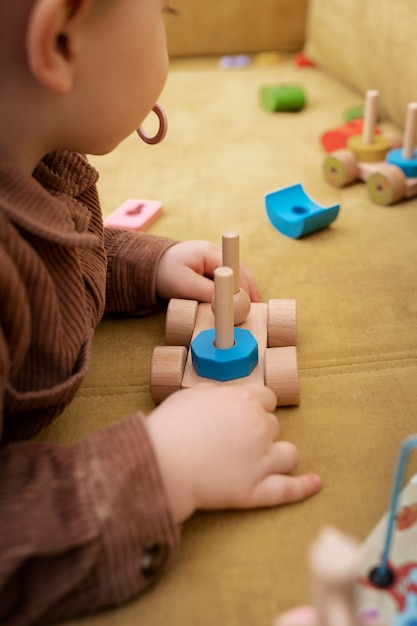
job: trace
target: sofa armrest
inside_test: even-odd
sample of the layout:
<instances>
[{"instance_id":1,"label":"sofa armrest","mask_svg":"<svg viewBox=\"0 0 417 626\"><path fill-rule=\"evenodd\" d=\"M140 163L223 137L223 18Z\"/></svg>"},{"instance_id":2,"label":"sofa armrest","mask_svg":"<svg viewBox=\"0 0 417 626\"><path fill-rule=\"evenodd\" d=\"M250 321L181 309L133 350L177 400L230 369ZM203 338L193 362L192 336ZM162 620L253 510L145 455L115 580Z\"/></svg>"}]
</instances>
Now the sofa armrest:
<instances>
[{"instance_id":1,"label":"sofa armrest","mask_svg":"<svg viewBox=\"0 0 417 626\"><path fill-rule=\"evenodd\" d=\"M404 127L407 105L417 99L417 22L414 0L408 0L343 0L311 0L308 11L306 52L320 66L362 94L369 89L377 89L380 93L380 103L382 111L400 127Z\"/></svg>"}]
</instances>

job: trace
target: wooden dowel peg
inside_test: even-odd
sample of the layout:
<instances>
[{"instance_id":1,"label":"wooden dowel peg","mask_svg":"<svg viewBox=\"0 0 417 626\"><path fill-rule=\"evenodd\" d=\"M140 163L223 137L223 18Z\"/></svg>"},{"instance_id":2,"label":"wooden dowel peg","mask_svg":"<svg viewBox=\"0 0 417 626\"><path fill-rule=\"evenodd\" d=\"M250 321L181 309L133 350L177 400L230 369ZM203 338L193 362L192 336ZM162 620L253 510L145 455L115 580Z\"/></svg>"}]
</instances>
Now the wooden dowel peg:
<instances>
[{"instance_id":1,"label":"wooden dowel peg","mask_svg":"<svg viewBox=\"0 0 417 626\"><path fill-rule=\"evenodd\" d=\"M375 131L377 115L377 105L379 96L379 92L376 90L369 90L366 94L364 115L363 126L363 130L362 139L364 144L372 144Z\"/></svg>"},{"instance_id":2,"label":"wooden dowel peg","mask_svg":"<svg viewBox=\"0 0 417 626\"><path fill-rule=\"evenodd\" d=\"M234 273L234 284L233 293L235 294L239 292L240 276L240 272L239 241L239 237L238 233L232 231L223 233L222 238L222 262L223 266L231 268Z\"/></svg>"},{"instance_id":3,"label":"wooden dowel peg","mask_svg":"<svg viewBox=\"0 0 417 626\"><path fill-rule=\"evenodd\" d=\"M233 286L234 300L233 308L234 310L234 325L240 325L245 321L249 314L251 307L251 303L250 298L246 291L240 288L240 266L239 243L239 235L235 232L232 231L223 233L222 238L222 262L223 266L231 268L234 273L234 282Z\"/></svg>"},{"instance_id":4,"label":"wooden dowel peg","mask_svg":"<svg viewBox=\"0 0 417 626\"><path fill-rule=\"evenodd\" d=\"M229 267L220 267L215 270L214 275L214 286L215 290L214 303L215 327L215 344L217 349L229 349L233 347L234 343L234 320L233 299L234 271Z\"/></svg>"},{"instance_id":5,"label":"wooden dowel peg","mask_svg":"<svg viewBox=\"0 0 417 626\"><path fill-rule=\"evenodd\" d=\"M411 159L415 158L416 133L417 127L417 102L408 104L404 138L403 151L402 155L404 159Z\"/></svg>"}]
</instances>

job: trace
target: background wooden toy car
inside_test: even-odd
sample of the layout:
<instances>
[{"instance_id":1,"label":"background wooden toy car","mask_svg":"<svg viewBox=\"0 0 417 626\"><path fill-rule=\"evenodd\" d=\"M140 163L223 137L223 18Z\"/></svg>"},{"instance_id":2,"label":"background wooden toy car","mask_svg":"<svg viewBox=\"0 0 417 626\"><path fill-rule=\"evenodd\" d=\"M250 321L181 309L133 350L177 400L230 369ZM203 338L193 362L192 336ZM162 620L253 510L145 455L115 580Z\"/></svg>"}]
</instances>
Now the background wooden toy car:
<instances>
[{"instance_id":1,"label":"background wooden toy car","mask_svg":"<svg viewBox=\"0 0 417 626\"><path fill-rule=\"evenodd\" d=\"M405 132L403 149L399 149L397 137L391 135L375 134L375 125L378 95L378 91L368 91L366 95L365 112L362 134L352 135L347 140L346 148L334 151L326 157L323 164L324 174L327 181L338 187L343 187L357 180L361 180L367 183L367 188L372 201L382 205L390 205L404 198L410 198L417 195L417 152L414 148L416 129L417 103L409 104Z\"/></svg>"},{"instance_id":2,"label":"background wooden toy car","mask_svg":"<svg viewBox=\"0 0 417 626\"><path fill-rule=\"evenodd\" d=\"M384 163L367 179L367 189L372 200L381 205L391 205L405 198L409 198L417 196L417 150L415 150L415 142L417 123L417 103L411 103L408 105L403 147L389 151L386 157L386 163Z\"/></svg>"},{"instance_id":3,"label":"background wooden toy car","mask_svg":"<svg viewBox=\"0 0 417 626\"><path fill-rule=\"evenodd\" d=\"M267 303L250 303L248 296L243 296L240 289L235 290L235 280L238 273L239 264L237 252L238 246L238 235L229 233L223 236L223 260L232 258L233 271L224 271L228 266L216 270L215 279L214 313L211 304L189 300L173 299L169 302L166 319L165 346L158 346L154 349L151 365L151 395L156 404L181 388L191 387L201 381L216 381L220 384L237 385L250 382L265 384L277 394L277 405L295 405L299 403L299 387L296 346L296 300L271 300ZM237 377L216 373L218 353L214 355L209 377L199 375L193 362L193 343L196 338L209 329L215 329L215 338L209 347L233 358L235 350L240 339L236 332L249 332L257 344L257 362L255 366L251 345L248 370L243 377L239 370ZM230 256L227 252L231 247L233 252ZM239 310L236 322L235 311Z\"/></svg>"}]
</instances>

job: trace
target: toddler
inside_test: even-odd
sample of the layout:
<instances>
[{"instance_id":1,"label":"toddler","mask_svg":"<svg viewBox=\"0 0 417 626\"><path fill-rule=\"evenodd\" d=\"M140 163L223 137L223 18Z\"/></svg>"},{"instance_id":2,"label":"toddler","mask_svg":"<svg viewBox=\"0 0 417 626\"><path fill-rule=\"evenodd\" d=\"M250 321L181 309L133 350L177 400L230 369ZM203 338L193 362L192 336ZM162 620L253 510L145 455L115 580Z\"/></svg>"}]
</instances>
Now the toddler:
<instances>
[{"instance_id":1,"label":"toddler","mask_svg":"<svg viewBox=\"0 0 417 626\"><path fill-rule=\"evenodd\" d=\"M180 540L180 525L197 510L272 506L304 499L321 489L317 475L289 476L299 460L295 446L280 440L273 392L262 386L230 387L208 383L175 393L146 417L139 412L68 447L29 440L51 421L72 401L88 369L93 331L105 312L137 316L153 312L172 296L211 301L214 269L221 264L221 249L205 241L179 242L146 234L103 228L96 186L97 174L83 155L108 153L135 130L154 106L168 75L163 13L173 11L166 0L0 0L0 544L0 623L17 626L49 623L123 602L152 585L173 559ZM241 281L254 302L260 299L249 271L242 266Z\"/></svg>"}]
</instances>

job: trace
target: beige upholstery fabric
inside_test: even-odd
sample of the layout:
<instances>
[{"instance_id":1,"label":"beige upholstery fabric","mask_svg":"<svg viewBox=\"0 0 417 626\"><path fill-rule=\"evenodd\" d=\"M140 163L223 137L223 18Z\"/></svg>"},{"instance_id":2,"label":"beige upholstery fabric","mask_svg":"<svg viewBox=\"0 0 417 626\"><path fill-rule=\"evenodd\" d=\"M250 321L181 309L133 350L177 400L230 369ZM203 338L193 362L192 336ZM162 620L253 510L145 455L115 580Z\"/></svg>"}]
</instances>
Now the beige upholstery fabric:
<instances>
[{"instance_id":1,"label":"beige upholstery fabric","mask_svg":"<svg viewBox=\"0 0 417 626\"><path fill-rule=\"evenodd\" d=\"M234 54L267 50L294 51L302 47L305 35L305 19L308 0L227 0L213 0L206 2L195 0L175 0L174 6L184 12L179 19L168 17L167 25L169 49L171 56L218 54Z\"/></svg>"},{"instance_id":2,"label":"beige upholstery fabric","mask_svg":"<svg viewBox=\"0 0 417 626\"><path fill-rule=\"evenodd\" d=\"M321 493L305 503L260 511L199 513L184 526L182 550L169 572L151 592L118 609L72 622L76 626L271 626L274 614L311 598L306 554L310 544L324 524L332 524L362 541L387 509L395 460L401 440L416 431L417 382L417 268L417 198L386 209L371 203L362 182L341 190L328 186L321 173L323 155L319 141L319 133L340 123L346 106L360 104L358 94L318 69L298 69L291 60L275 66L222 71L215 62L174 64L161 100L169 117L169 133L161 146L147 147L133 134L113 154L92 160L102 173L99 185L105 215L129 197L162 199L165 212L150 231L182 239L206 238L219 244L223 230L239 230L242 257L255 274L264 302L271 298L296 298L298 310L298 354L301 389L300 407L277 409L283 437L295 442L300 451L299 472L319 471L325 484ZM42 436L65 444L141 408L148 413L154 408L149 391L149 368L153 347L164 343L164 313L140 320L103 320L94 339L91 369L73 404ZM340 215L331 227L298 241L284 237L269 224L264 211L263 193L300 182L312 198L324 206L341 203ZM307 95L307 107L299 113L270 114L260 108L257 97L260 86L277 82L301 84ZM413 454L407 473L417 470L417 457Z\"/></svg>"},{"instance_id":3,"label":"beige upholstery fabric","mask_svg":"<svg viewBox=\"0 0 417 626\"><path fill-rule=\"evenodd\" d=\"M321 67L332 72L335 76L363 94L368 89L378 89L380 93L381 109L402 128L405 123L405 116L408 103L417 100L417 13L415 0L311 0L309 8L308 18L306 51Z\"/></svg>"}]
</instances>

